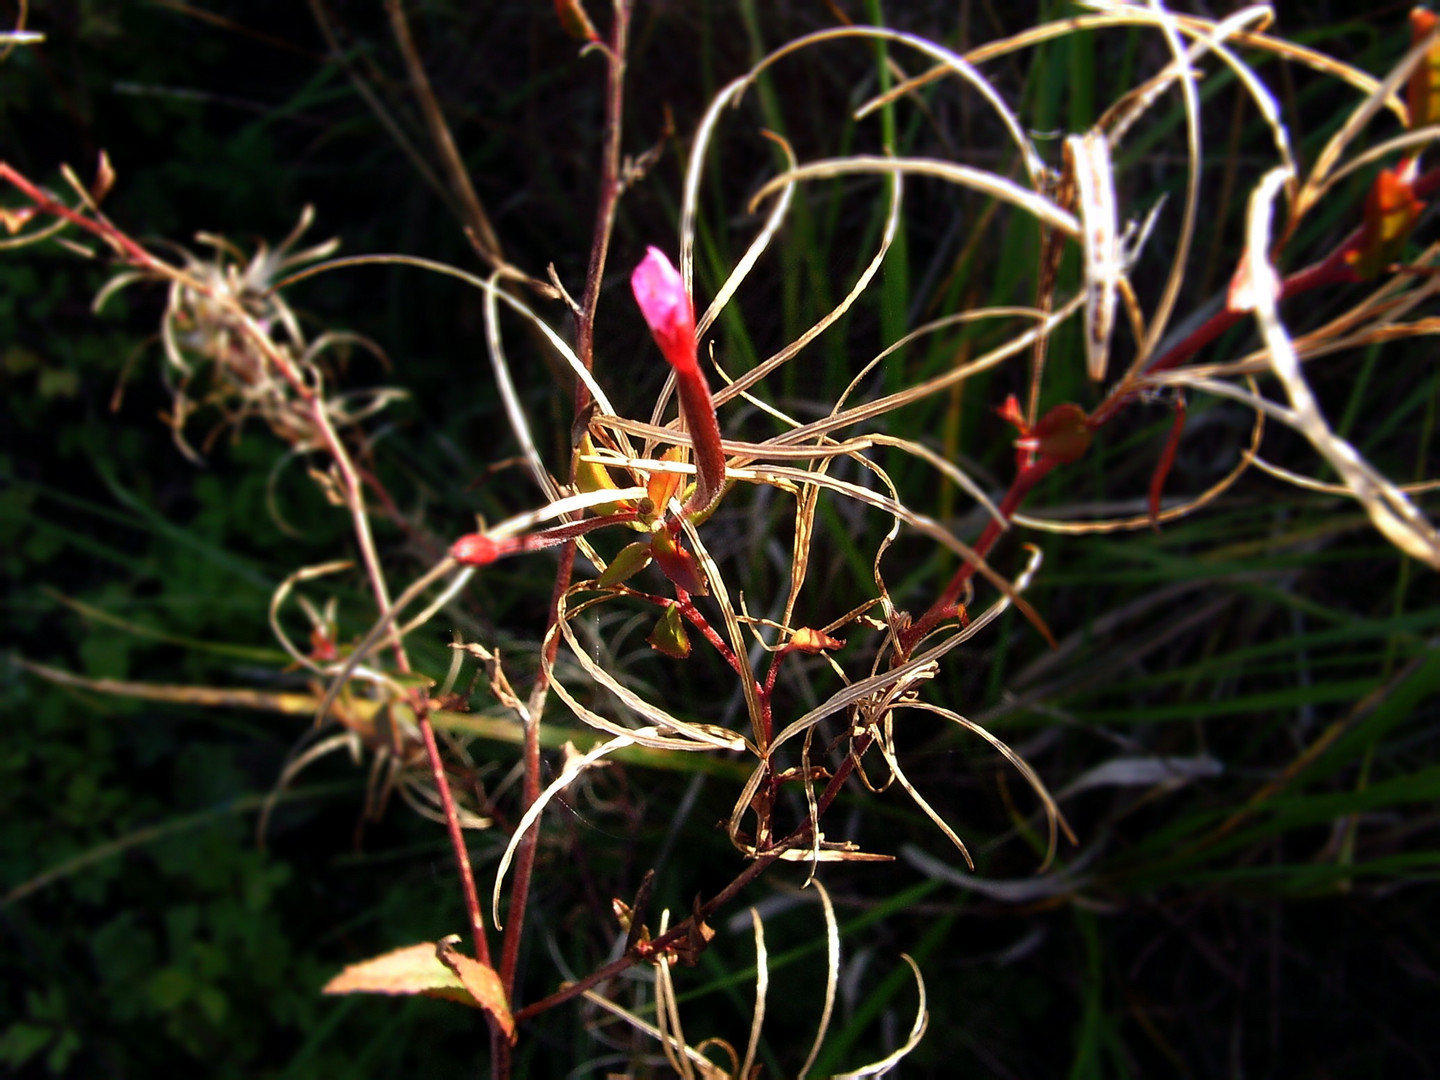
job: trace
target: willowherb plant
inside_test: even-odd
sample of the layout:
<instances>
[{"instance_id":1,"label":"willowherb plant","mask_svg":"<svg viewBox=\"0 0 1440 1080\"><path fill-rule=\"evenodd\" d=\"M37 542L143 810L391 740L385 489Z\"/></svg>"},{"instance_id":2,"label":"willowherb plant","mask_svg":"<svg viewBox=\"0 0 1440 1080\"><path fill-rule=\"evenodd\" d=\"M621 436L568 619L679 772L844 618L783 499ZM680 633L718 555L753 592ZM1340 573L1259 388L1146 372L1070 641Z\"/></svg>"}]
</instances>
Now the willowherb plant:
<instances>
[{"instance_id":1,"label":"willowherb plant","mask_svg":"<svg viewBox=\"0 0 1440 1080\"><path fill-rule=\"evenodd\" d=\"M1265 33L1273 12L1257 5L1220 21L1117 0L961 53L931 40L880 27L840 26L788 42L725 86L694 126L686 160L677 236L650 246L606 303L636 304L671 375L648 411L629 416L614 403L627 372L596 331L618 198L641 182L646 163L620 159L630 0L615 0L603 37L577 0L556 3L562 22L602 57L608 90L597 221L581 299L506 261L473 192L459 200L488 276L402 254L330 259L332 243L291 255L311 212L282 244L247 257L224 240L202 236L214 259L155 255L98 211L108 179L68 204L1 162L0 175L22 198L3 218L22 241L78 229L104 244L120 270L98 300L131 283L162 282L169 292L161 329L177 439L196 408L217 409L222 430L259 416L349 513L376 616L357 641L341 642L333 618L300 593L351 567L340 561L297 569L274 594L270 622L287 653L312 681L304 702L319 732L283 773L282 786L317 756L344 747L375 754L367 811L378 812L389 790L448 827L469 921L471 956L446 937L349 967L328 990L443 994L482 1008L489 1025L494 1075L505 1075L527 1020L572 1001L586 1001L650 1037L681 1076L753 1076L768 984L762 921L752 912L758 960L755 1017L746 1040L687 1043L672 968L695 963L715 935L710 920L777 862L801 862L825 909L828 975L819 1030L798 1075L816 1062L832 1012L840 964L838 927L823 880L826 863L890 861L842 834L830 811L842 791L898 784L974 869L961 835L901 765L906 721L929 715L977 736L1015 767L1034 791L1048 823L1046 868L1069 827L1037 771L958 703L931 692L944 668L1014 606L1048 639L1051 631L1022 595L1043 568L1038 545L1017 562L995 546L1013 526L1054 534L1156 529L1210 505L1252 467L1357 502L1383 536L1409 556L1440 569L1440 537L1410 496L1435 484L1394 484L1333 429L1308 386L1305 363L1343 349L1435 332L1420 311L1437 289L1430 248L1407 260L1407 244L1440 172L1422 170L1419 154L1440 128L1440 47L1433 15L1415 14L1413 48L1383 79ZM363 424L400 391L344 389L345 372L318 359L347 335L307 336L283 295L314 274L376 264L446 273L482 292L489 361L533 488L533 508L461 536L392 598L395 567L370 536L371 499L395 506L363 463ZM606 761L633 750L726 756L745 765L724 827L739 866L730 882L679 917L647 914L649 883L615 903L612 958L536 1001L522 1002L516 973L547 807ZM703 301L694 282L702 194L720 127L773 66L816 51L880 46L902 56L856 118L924 106L923 86L951 79L989 111L1015 169L880 150L804 161L776 135L786 167L760 184L749 209L764 212L747 247ZM1038 225L1034 303L965 307L915 327L854 368L848 387L804 416L765 388L872 293L906 219L907 189L926 182L951 185ZM878 238L840 300L807 330L743 372L728 370L722 318L816 184L848 184L865 175L884 179ZM1066 35L1138 27L1163 43L1165 63L1112 103L1092 129L1068 134L1055 164L984 65ZM1201 219L1202 74L1229 71L1267 124L1276 160L1251 189L1243 252L1220 306L1183 318L1184 286ZM448 673L413 670L406 639L447 619L476 573L547 548L560 554L534 681L518 688L495 641L456 639ZM1043 479L1080 463L1129 406L1158 398L1174 404L1175 426L1153 469L1142 512L1074 521L1021 512ZM895 434L895 413L1002 368L1023 368L997 412L1015 429L1013 471L1001 493L925 440ZM1187 395L1233 400L1254 414L1250 447L1212 488L1180 501L1164 493L1184 423ZM1250 57L1283 57L1351 87L1358 103L1307 173L1301 171L1278 103ZM704 651L732 676L744 722L731 722L700 698L652 694L604 650L593 627L639 618L652 649L682 669ZM526 323L575 378L570 457L546 457L514 384L501 308ZM1180 102L1186 136L1184 192L1166 206L1123 177L1126 141L1160 106ZM1307 217L1354 172L1389 159L1343 240L1298 269L1289 255ZM909 347L979 324L1004 339L933 376L883 391L873 373ZM849 520L870 571L862 603L834 605L810 579L813 546ZM463 733L484 722L521 744L519 791L493 798L479 785ZM968 541L894 477L896 462L917 462L981 509L986 523ZM759 503L785 506L794 538L774 588L740 557ZM960 565L916 604L899 588L893 548L904 536L951 552ZM1373 291L1305 333L1288 330L1283 302L1326 285L1370 283ZM1075 323L1098 404L1054 399L1050 344ZM1338 484L1293 474L1260 456L1267 421L1293 428L1337 476ZM486 907L463 831L490 829L508 821ZM426 82L413 80L450 179L465 175ZM465 716L469 696L454 689L471 662L508 718ZM604 736L566 754L547 785L542 748L552 727ZM1245 354L1201 355L1228 330L1250 322L1261 342ZM1406 131L1345 159L1380 113L1393 115ZM904 1045L857 1076L882 1073L920 1040L927 1012L922 1001ZM309 649L296 645L283 626L293 596L312 625ZM416 64L399 0L387 5L408 62ZM813 703L800 709L783 687L798 667ZM533 308L535 300L567 304L570 328ZM1078 287L1062 288L1066 255L1079 264ZM192 390L201 364L212 372L206 393ZM553 697L579 724L556 720ZM133 683L96 688L143 694Z\"/></svg>"}]
</instances>

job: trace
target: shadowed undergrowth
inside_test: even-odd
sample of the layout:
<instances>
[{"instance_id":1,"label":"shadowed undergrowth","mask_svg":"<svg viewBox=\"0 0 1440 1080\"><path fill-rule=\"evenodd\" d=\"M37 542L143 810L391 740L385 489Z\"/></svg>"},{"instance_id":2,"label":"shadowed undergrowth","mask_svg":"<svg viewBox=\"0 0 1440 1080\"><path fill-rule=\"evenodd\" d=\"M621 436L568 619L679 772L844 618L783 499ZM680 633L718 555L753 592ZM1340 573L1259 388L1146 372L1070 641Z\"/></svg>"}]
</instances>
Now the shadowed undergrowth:
<instances>
[{"instance_id":1,"label":"shadowed undergrowth","mask_svg":"<svg viewBox=\"0 0 1440 1080\"><path fill-rule=\"evenodd\" d=\"M849 1070L1011 1076L1430 1074L1435 1048L1423 1006L1435 983L1436 623L1434 276L1426 147L1440 121L1440 50L1429 14L1278 25L1259 7L1220 22L1141 5L1046 6L1032 25L986 8L962 18L870 3L581 7L314 3L293 10L159 3L113 13L22 8L0 75L6 257L0 263L5 406L0 525L15 660L6 670L3 1061L31 1074L199 1067L219 1075L426 1074L831 1075Z\"/></svg>"}]
</instances>

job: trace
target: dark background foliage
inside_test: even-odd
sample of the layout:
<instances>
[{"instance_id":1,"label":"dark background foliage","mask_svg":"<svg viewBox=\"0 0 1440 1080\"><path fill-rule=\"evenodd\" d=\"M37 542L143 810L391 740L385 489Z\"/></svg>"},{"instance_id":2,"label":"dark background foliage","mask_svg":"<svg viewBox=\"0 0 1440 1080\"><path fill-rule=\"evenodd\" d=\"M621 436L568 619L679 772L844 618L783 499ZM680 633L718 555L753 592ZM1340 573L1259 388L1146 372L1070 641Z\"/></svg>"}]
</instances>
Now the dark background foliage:
<instances>
[{"instance_id":1,"label":"dark background foliage","mask_svg":"<svg viewBox=\"0 0 1440 1080\"><path fill-rule=\"evenodd\" d=\"M1056 790L1114 756L1212 756L1225 770L1182 789L1098 787L1065 801L1084 853L1075 894L1005 903L926 876L911 863L830 873L853 975L824 1062L832 1071L884 1052L908 1026L915 1000L901 951L917 958L930 991L931 1028L906 1075L1432 1076L1440 1050L1429 1015L1440 964L1436 927L1435 581L1386 548L1352 508L1260 480L1161 535L1042 540L1048 560L1032 599L1067 647L1054 662L1024 620L1006 619L936 689L1029 754ZM458 929L464 921L442 832L395 804L381 822L357 828L365 774L338 754L304 774L258 850L253 816L304 724L289 716L144 702L54 687L10 665L0 670L0 854L4 887L28 890L0 908L0 1057L21 1075L460 1076L484 1070L485 1027L473 1013L433 1000L321 999L318 987L346 962ZM156 415L168 408L155 335L164 295L139 287L90 312L106 269L52 245L0 257L0 552L9 643L24 657L98 678L231 687L289 685L264 617L272 589L292 569L347 551L347 523L291 464L275 482L289 533L270 514L265 486L283 450L258 427L217 437L201 469L182 459ZM345 252L397 251L476 266L450 208L374 119L301 3L39 0L30 19L49 39L0 65L0 146L11 165L58 188L61 162L86 173L104 147L120 175L106 213L133 235L187 244L198 229L249 245L285 235L307 202L318 209L312 239L342 236ZM512 261L579 287L588 253L602 108L600 64L558 31L551 4L426 1L411 10L418 43L478 190ZM528 504L516 472L486 468L514 453L484 359L479 294L411 271L368 268L312 280L291 297L306 318L381 342L394 370L356 358L354 379L409 391L383 422L383 479L439 540ZM608 904L657 865L657 901L681 912L732 877L739 863L718 829L733 796L726 776L613 766L569 813L550 818L524 986L528 1001L598 962L613 935ZM993 224L964 263L976 206L923 188L878 292L782 391L785 402L830 402L861 357L932 314L1033 291L1033 229ZM638 154L661 138L668 110L683 146L711 93L766 49L867 4L641 3L636 14L625 151ZM711 285L749 233L742 203L775 164L753 131L778 111L801 158L863 147L876 131L837 120L875 75L873 53L852 46L778 71L727 142L714 178L699 276ZM726 332L739 359L794 337L873 246L876 193L815 194ZM1038 863L1029 799L984 749L921 721L904 739L910 775L976 848L983 876L1024 881ZM1434 475L1435 373L1422 354L1386 349L1313 374L1330 414L1393 476ZM596 369L622 402L646 402L661 377L624 295L624 274L647 245L673 236L682 159L673 145L622 205ZM1082 129L1124 81L1132 45L1055 44L993 73L1034 128ZM763 1059L773 1076L797 1068L819 1013L822 922L809 903L767 909L775 988ZM1022 383L1008 372L895 422L1000 484L1009 473L1009 434L991 410ZM750 935L743 913L682 984L692 1042L713 1032L743 1045L752 997ZM1158 405L1144 410L1040 501L1132 499L1142 492L1169 417ZM1378 74L1404 50L1403 11L1312 5L1281 29ZM380 3L329 3L349 57L410 132L422 133ZM476 625L508 646L542 630L549 561L488 574L466 602ZM1206 197L1215 233L1235 242L1245 189L1223 194L1227 162L1254 178L1265 138L1251 116L1232 126L1225 98L1211 109ZM899 793L839 805L834 828L870 849L957 858ZM963 47L1060 11L907 2L886 8L896 25ZM530 1027L518 1066L538 1076L621 1068L571 1008ZM957 94L934 96L929 119L900 129L909 147L995 164L997 140ZM1198 492L1233 461L1249 422L1218 408L1194 417L1172 483ZM1339 121L1334 84L1270 65L1306 155ZM828 605L867 588L869 555L846 546L851 521L831 518L812 573ZM551 446L569 438L568 403L534 349L520 348L521 395ZM730 698L719 667L698 656L680 671L639 652L637 677L703 702ZM918 606L948 571L938 554L902 544L902 597ZM1127 173L1141 207L1180 176L1158 151ZM380 540L395 567L422 567L426 538L382 526ZM980 343L956 338L918 355L892 378L920 377ZM1224 285L1227 257L1199 252L1192 304ZM1358 187L1309 240L1316 253L1353 223ZM358 634L369 616L359 585L341 596L341 627ZM1305 471L1315 464L1282 434L1266 450ZM789 897L802 878L789 872L744 898ZM972 533L975 523L942 494L937 515ZM444 634L425 643L430 670L444 672ZM1080 370L1073 342L1057 341L1055 366ZM1092 404L1094 392L1076 377L1055 391ZM514 762L513 748L493 745L495 780ZM779 515L749 522L789 541Z\"/></svg>"}]
</instances>

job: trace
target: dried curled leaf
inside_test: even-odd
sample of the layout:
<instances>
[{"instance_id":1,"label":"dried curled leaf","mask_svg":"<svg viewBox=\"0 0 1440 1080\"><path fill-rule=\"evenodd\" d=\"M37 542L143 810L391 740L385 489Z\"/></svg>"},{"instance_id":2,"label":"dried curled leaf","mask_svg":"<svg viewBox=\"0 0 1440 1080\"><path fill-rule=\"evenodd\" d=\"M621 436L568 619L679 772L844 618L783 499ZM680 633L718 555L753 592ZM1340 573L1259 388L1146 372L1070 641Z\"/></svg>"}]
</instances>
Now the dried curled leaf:
<instances>
[{"instance_id":1,"label":"dried curled leaf","mask_svg":"<svg viewBox=\"0 0 1440 1080\"><path fill-rule=\"evenodd\" d=\"M812 628L804 627L795 631L788 644L793 648L804 653L816 654L829 650L835 650L844 646L844 641L832 637L821 631Z\"/></svg>"},{"instance_id":2,"label":"dried curled leaf","mask_svg":"<svg viewBox=\"0 0 1440 1080\"><path fill-rule=\"evenodd\" d=\"M668 507L669 501L679 493L683 477L679 473L657 471L650 474L647 484L648 495L657 513L663 514ZM665 451L660 460L667 462L684 462L686 454L681 447L671 447Z\"/></svg>"}]
</instances>

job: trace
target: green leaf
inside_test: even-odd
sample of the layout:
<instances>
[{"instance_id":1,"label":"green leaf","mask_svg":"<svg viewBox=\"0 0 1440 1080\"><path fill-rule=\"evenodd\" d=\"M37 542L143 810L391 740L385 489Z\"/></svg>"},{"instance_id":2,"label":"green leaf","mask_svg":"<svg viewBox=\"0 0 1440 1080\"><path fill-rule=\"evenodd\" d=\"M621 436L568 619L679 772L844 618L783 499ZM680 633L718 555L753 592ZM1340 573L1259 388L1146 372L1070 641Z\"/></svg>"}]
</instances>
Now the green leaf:
<instances>
[{"instance_id":1,"label":"green leaf","mask_svg":"<svg viewBox=\"0 0 1440 1080\"><path fill-rule=\"evenodd\" d=\"M79 1037L75 1031L67 1029L61 1033L59 1038L46 1056L47 1069L54 1075L63 1072L73 1055L80 1049L81 1045Z\"/></svg>"},{"instance_id":2,"label":"green leaf","mask_svg":"<svg viewBox=\"0 0 1440 1080\"><path fill-rule=\"evenodd\" d=\"M684 659L690 654L691 646L677 605L668 605L655 627L647 638L648 643L658 651L673 658Z\"/></svg>"},{"instance_id":3,"label":"green leaf","mask_svg":"<svg viewBox=\"0 0 1440 1080\"><path fill-rule=\"evenodd\" d=\"M53 1037L53 1031L49 1028L22 1021L10 1025L0 1036L0 1061L14 1068L19 1068L43 1048Z\"/></svg>"},{"instance_id":4,"label":"green leaf","mask_svg":"<svg viewBox=\"0 0 1440 1080\"><path fill-rule=\"evenodd\" d=\"M646 567L651 561L651 544L649 540L629 544L619 552L595 581L596 588L607 588L625 581Z\"/></svg>"}]
</instances>

